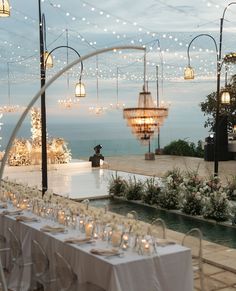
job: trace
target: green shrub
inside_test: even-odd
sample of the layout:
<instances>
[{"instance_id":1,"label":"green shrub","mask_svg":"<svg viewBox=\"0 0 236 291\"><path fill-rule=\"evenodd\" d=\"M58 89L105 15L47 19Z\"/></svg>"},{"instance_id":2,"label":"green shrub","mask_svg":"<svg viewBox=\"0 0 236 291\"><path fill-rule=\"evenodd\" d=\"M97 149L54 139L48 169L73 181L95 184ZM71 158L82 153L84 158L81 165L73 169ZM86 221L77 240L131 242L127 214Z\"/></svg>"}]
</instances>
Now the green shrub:
<instances>
[{"instance_id":1,"label":"green shrub","mask_svg":"<svg viewBox=\"0 0 236 291\"><path fill-rule=\"evenodd\" d=\"M109 193L110 195L119 196L124 196L124 194L126 187L127 184L125 180L121 177L117 175L117 173L114 175L116 176L112 175L111 181L110 179L108 187Z\"/></svg>"},{"instance_id":2,"label":"green shrub","mask_svg":"<svg viewBox=\"0 0 236 291\"><path fill-rule=\"evenodd\" d=\"M154 178L150 178L146 180L144 186L144 192L142 198L143 202L151 205L159 203L158 202L158 197L161 190L160 186L158 185L158 181Z\"/></svg>"},{"instance_id":3,"label":"green shrub","mask_svg":"<svg viewBox=\"0 0 236 291\"><path fill-rule=\"evenodd\" d=\"M130 176L128 182L126 182L126 186L125 190L124 195L128 200L141 200L143 195L144 188L144 184L139 180L138 181L134 175L133 178L131 177Z\"/></svg>"},{"instance_id":4,"label":"green shrub","mask_svg":"<svg viewBox=\"0 0 236 291\"><path fill-rule=\"evenodd\" d=\"M171 155L186 156L203 157L204 155L204 151L202 150L201 143L199 140L198 143L197 148L194 143L190 142L190 143L184 140L178 139L180 140L174 141L173 141L168 145L164 147L163 152L164 154Z\"/></svg>"},{"instance_id":5,"label":"green shrub","mask_svg":"<svg viewBox=\"0 0 236 291\"><path fill-rule=\"evenodd\" d=\"M192 190L187 189L183 192L183 196L181 198L181 208L183 212L184 213L195 216L196 215L201 215L202 213L203 207L203 203L205 200L203 196L202 196L200 192L196 192Z\"/></svg>"},{"instance_id":6,"label":"green shrub","mask_svg":"<svg viewBox=\"0 0 236 291\"><path fill-rule=\"evenodd\" d=\"M158 198L159 206L166 209L179 209L179 189L169 188L170 187L167 187L163 188L159 195L159 200Z\"/></svg>"},{"instance_id":7,"label":"green shrub","mask_svg":"<svg viewBox=\"0 0 236 291\"><path fill-rule=\"evenodd\" d=\"M228 198L231 200L236 200L236 177L234 174L233 176L232 174L231 179L227 179L227 184L226 186Z\"/></svg>"},{"instance_id":8,"label":"green shrub","mask_svg":"<svg viewBox=\"0 0 236 291\"><path fill-rule=\"evenodd\" d=\"M232 213L231 217L232 225L236 225L236 207L234 207L236 206L232 207Z\"/></svg>"}]
</instances>

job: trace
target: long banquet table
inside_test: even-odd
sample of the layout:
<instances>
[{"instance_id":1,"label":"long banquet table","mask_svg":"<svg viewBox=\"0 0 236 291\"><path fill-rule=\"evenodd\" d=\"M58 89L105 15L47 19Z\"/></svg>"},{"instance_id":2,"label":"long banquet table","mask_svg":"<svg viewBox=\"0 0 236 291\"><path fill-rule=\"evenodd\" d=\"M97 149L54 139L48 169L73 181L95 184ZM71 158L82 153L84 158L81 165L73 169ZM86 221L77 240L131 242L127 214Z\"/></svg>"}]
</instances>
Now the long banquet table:
<instances>
[{"instance_id":1,"label":"long banquet table","mask_svg":"<svg viewBox=\"0 0 236 291\"><path fill-rule=\"evenodd\" d=\"M83 283L90 282L99 286L101 290L112 291L189 291L193 290L193 278L191 258L191 250L178 244L174 244L163 247L157 247L157 253L150 255L140 255L129 250L121 257L116 256L108 258L89 253L92 248L106 248L108 243L98 239L95 246L90 244L78 245L65 243L64 240L69 237L82 235L79 231L70 229L67 233L52 234L43 232L39 229L47 224L53 224L53 222L41 217L39 222L33 222L27 223L21 222L17 222L13 216L4 215L0 217L0 233L4 235L7 239L9 238L8 227L11 227L21 242L24 256L31 256L31 243L33 239L37 240L45 250L52 264L55 260L55 251L60 252L70 263L74 272L76 273L79 284L77 290L86 290L81 287ZM31 276L30 268L26 269L23 280L29 284L24 286L24 290L28 289ZM8 286L14 290L14 284L15 274L11 279L11 284ZM25 211L24 215L33 216L33 214Z\"/></svg>"}]
</instances>

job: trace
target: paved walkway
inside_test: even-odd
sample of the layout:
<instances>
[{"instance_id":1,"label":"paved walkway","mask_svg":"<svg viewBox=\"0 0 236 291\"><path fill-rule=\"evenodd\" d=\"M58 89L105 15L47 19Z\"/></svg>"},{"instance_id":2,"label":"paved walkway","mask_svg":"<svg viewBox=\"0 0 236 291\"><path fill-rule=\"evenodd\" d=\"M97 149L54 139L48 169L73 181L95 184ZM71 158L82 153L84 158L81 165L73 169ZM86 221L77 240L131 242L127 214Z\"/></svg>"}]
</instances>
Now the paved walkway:
<instances>
[{"instance_id":1,"label":"paved walkway","mask_svg":"<svg viewBox=\"0 0 236 291\"><path fill-rule=\"evenodd\" d=\"M143 156L132 156L108 157L104 160L108 163L108 169L130 172L147 175L153 175L161 177L168 171L176 167L184 171L189 170L197 170L200 176L205 177L213 174L214 164L213 162L207 162L199 158L158 155L154 161L145 160ZM232 249L206 241L204 241L203 244L204 271L206 280L207 291L219 290L224 291L236 291L236 249ZM219 175L223 182L232 175L236 175L236 161L226 161L222 162L219 162ZM171 230L167 230L167 237L171 238L181 243L183 236L184 235ZM195 290L200 290L200 281L198 276L195 276Z\"/></svg>"},{"instance_id":2,"label":"paved walkway","mask_svg":"<svg viewBox=\"0 0 236 291\"><path fill-rule=\"evenodd\" d=\"M143 155L137 155L133 156L124 156L110 157L106 157L105 160L108 164L108 167L111 169L130 172L146 175L153 175L161 177L168 171L166 170L171 170L175 167L183 171L197 170L200 176L204 177L208 176L213 175L214 171L214 162L206 162L202 158L184 157L178 156L156 155L154 160L145 160ZM226 178L232 175L236 175L236 159L231 161L225 161L219 162L219 175L222 181L226 181Z\"/></svg>"}]
</instances>

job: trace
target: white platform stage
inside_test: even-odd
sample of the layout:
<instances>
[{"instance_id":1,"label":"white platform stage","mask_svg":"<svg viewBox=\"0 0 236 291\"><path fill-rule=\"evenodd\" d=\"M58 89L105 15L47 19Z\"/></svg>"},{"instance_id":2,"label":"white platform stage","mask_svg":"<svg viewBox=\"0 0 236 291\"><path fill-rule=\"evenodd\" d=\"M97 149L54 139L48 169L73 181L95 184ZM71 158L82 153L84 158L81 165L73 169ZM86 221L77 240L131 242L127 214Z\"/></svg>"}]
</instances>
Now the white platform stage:
<instances>
[{"instance_id":1,"label":"white platform stage","mask_svg":"<svg viewBox=\"0 0 236 291\"><path fill-rule=\"evenodd\" d=\"M110 179L117 172L99 168L92 168L90 162L76 160L70 163L59 165L49 165L48 176L48 189L54 193L59 195L68 197L75 200L92 199L104 198L109 196L108 191L108 187ZM26 183L30 186L36 186L41 189L42 180L40 166L23 166L19 167L6 167L3 176L20 183ZM135 175L131 173L118 172L118 175L127 178ZM147 176L139 175L135 174L136 178L143 180L147 178Z\"/></svg>"}]
</instances>

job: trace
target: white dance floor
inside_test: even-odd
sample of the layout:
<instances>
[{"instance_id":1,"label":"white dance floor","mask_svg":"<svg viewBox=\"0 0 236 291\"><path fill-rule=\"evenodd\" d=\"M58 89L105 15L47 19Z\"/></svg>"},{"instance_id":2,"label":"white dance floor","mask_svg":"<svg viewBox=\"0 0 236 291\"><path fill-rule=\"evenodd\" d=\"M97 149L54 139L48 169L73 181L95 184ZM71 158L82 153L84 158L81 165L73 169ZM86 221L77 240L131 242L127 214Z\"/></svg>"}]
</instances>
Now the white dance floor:
<instances>
[{"instance_id":1,"label":"white dance floor","mask_svg":"<svg viewBox=\"0 0 236 291\"><path fill-rule=\"evenodd\" d=\"M86 164L83 166L76 166L76 163L72 163L65 165L60 165L56 167L51 168L48 172L48 189L53 191L53 193L75 199L81 200L86 199L106 197L108 196L108 186L110 178L117 173L111 170L96 168L92 168ZM40 190L41 188L41 172L39 168L25 167L6 167L4 174L4 177L8 176L10 180L15 180L20 183L26 183L30 186L35 186L36 184ZM118 172L118 175L127 178L135 175L131 173L122 172ZM148 176L139 175L135 174L136 178L141 180L145 180Z\"/></svg>"}]
</instances>

